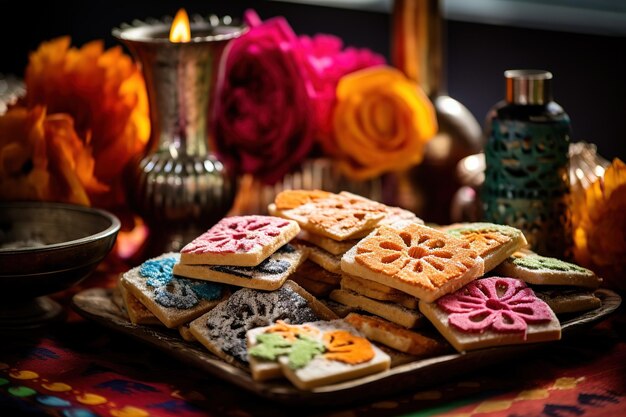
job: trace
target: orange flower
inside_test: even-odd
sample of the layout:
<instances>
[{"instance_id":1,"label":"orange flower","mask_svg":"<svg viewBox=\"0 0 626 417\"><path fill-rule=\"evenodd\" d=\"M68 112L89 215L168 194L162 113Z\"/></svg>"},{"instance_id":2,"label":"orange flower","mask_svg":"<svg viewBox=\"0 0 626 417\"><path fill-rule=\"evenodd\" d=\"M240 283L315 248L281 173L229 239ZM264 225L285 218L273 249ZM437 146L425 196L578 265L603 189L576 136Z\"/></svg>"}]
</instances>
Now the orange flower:
<instances>
[{"instance_id":1,"label":"orange flower","mask_svg":"<svg viewBox=\"0 0 626 417\"><path fill-rule=\"evenodd\" d=\"M337 88L337 103L334 110L333 123L336 149L330 151L340 159L342 167L347 175L355 179L367 179L388 171L403 170L422 161L424 146L436 133L437 123L433 105L417 84L409 80L399 71L390 67L380 66L353 72L341 78Z\"/></svg>"},{"instance_id":2,"label":"orange flower","mask_svg":"<svg viewBox=\"0 0 626 417\"><path fill-rule=\"evenodd\" d=\"M577 262L593 270L604 278L608 285L626 291L626 164L620 160L616 158L600 177L588 187L580 191L578 195L574 195L573 219L574 223L574 254Z\"/></svg>"},{"instance_id":3,"label":"orange flower","mask_svg":"<svg viewBox=\"0 0 626 417\"><path fill-rule=\"evenodd\" d=\"M121 201L120 173L129 160L143 149L149 137L149 121L147 96L142 76L138 68L119 46L104 51L103 41L93 41L78 49L70 46L70 37L62 37L41 44L38 50L31 54L25 76L26 92L24 103L30 108L36 105L44 105L50 113L67 113L74 119L76 134L91 144L95 161L95 175L115 189L117 202Z\"/></svg>"},{"instance_id":4,"label":"orange flower","mask_svg":"<svg viewBox=\"0 0 626 417\"><path fill-rule=\"evenodd\" d=\"M45 108L37 106L30 110L19 107L14 108L0 118L0 200L38 200L55 201L86 205L91 204L87 193L99 193L107 191L108 187L100 183L94 176L94 161L90 150L76 134L71 117L61 114L47 116Z\"/></svg>"}]
</instances>

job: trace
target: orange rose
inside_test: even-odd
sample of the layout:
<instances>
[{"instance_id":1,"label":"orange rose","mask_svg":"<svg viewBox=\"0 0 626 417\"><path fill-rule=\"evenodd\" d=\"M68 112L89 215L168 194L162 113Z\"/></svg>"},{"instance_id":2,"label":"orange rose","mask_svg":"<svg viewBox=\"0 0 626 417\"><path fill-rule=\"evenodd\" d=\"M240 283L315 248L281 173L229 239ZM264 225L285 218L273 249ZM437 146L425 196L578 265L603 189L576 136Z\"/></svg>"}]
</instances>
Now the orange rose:
<instances>
[{"instance_id":1,"label":"orange rose","mask_svg":"<svg viewBox=\"0 0 626 417\"><path fill-rule=\"evenodd\" d=\"M113 197L119 203L123 197L121 190L121 172L125 165L133 156L142 151L149 137L150 128L147 95L142 77L138 68L119 46L104 51L103 41L92 41L79 49L70 46L70 37L61 37L48 42L43 42L37 50L30 55L25 77L26 95L23 101L29 108L39 105L46 106L48 113L67 113L74 119L77 136L90 142L95 160L95 175L112 187L116 193Z\"/></svg>"},{"instance_id":2,"label":"orange rose","mask_svg":"<svg viewBox=\"0 0 626 417\"><path fill-rule=\"evenodd\" d=\"M58 114L47 116L45 108L37 106L30 110L19 107L14 108L4 115L0 116L0 200L38 200L55 201L86 205L91 204L87 193L103 193L109 188L100 183L94 176L94 161L90 150L76 134L71 117L64 114Z\"/></svg>"},{"instance_id":3,"label":"orange rose","mask_svg":"<svg viewBox=\"0 0 626 417\"><path fill-rule=\"evenodd\" d=\"M369 68L351 73L341 78L337 88L337 103L334 110L333 123L335 142L335 149L330 151L340 160L341 167L347 175L355 179L367 179L388 171L403 170L422 161L425 144L436 134L437 124L433 105L418 85L408 79L399 71L390 67L381 66Z\"/></svg>"},{"instance_id":4,"label":"orange rose","mask_svg":"<svg viewBox=\"0 0 626 417\"><path fill-rule=\"evenodd\" d=\"M577 262L588 267L604 278L608 285L626 291L626 164L619 159L615 159L609 167L605 170L604 175L574 196L573 216L574 230L574 254Z\"/></svg>"}]
</instances>

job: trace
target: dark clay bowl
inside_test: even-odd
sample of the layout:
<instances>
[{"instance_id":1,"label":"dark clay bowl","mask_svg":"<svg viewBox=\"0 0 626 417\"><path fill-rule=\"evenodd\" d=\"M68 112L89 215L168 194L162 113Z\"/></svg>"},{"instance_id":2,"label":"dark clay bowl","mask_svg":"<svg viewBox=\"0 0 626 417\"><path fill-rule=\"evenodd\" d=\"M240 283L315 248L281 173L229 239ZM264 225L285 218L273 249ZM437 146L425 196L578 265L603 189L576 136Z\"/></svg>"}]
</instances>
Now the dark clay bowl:
<instances>
[{"instance_id":1,"label":"dark clay bowl","mask_svg":"<svg viewBox=\"0 0 626 417\"><path fill-rule=\"evenodd\" d=\"M79 206L55 203L33 202L0 203L0 303L15 304L21 300L27 300L42 295L49 294L71 287L88 276L111 250L115 242L120 226L120 222L117 217L103 210Z\"/></svg>"}]
</instances>

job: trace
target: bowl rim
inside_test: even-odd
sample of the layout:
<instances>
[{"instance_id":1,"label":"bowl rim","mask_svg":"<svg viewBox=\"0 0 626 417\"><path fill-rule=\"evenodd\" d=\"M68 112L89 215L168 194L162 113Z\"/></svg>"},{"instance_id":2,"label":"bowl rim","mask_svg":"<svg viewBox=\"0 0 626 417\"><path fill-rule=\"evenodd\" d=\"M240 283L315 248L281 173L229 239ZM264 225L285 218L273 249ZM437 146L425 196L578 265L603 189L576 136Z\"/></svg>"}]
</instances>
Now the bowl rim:
<instances>
[{"instance_id":1,"label":"bowl rim","mask_svg":"<svg viewBox=\"0 0 626 417\"><path fill-rule=\"evenodd\" d=\"M20 248L4 249L0 248L0 255L6 255L28 253L43 252L50 251L61 248L65 249L82 245L115 235L120 229L121 223L117 216L106 210L98 208L77 205L73 204L53 202L27 201L15 201L13 202L0 202L0 211L4 208L51 208L57 210L68 210L90 214L94 214L110 221L109 227L97 233L81 238L58 243L49 244L41 246Z\"/></svg>"}]
</instances>

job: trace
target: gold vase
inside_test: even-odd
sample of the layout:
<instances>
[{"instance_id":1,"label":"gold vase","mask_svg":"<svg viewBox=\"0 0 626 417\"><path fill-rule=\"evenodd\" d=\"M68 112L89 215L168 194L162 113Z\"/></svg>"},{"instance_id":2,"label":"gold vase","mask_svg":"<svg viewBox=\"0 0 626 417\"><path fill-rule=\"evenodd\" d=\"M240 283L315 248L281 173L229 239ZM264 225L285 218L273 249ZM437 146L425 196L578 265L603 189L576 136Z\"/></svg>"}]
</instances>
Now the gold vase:
<instances>
[{"instance_id":1,"label":"gold vase","mask_svg":"<svg viewBox=\"0 0 626 417\"><path fill-rule=\"evenodd\" d=\"M196 19L190 24L191 41L183 43L169 42L168 35L170 26L168 21L160 21L116 28L112 34L126 44L140 63L146 82L150 107L151 137L145 153L129 167L127 184L128 198L132 206L148 225L150 232L146 254L153 255L169 251L176 251L223 217L231 207L236 191L235 175L219 159L212 150L209 135L214 89L222 55L228 42L241 34L244 28L213 16L206 19Z\"/></svg>"}]
</instances>

